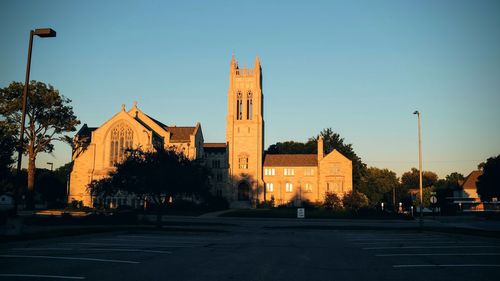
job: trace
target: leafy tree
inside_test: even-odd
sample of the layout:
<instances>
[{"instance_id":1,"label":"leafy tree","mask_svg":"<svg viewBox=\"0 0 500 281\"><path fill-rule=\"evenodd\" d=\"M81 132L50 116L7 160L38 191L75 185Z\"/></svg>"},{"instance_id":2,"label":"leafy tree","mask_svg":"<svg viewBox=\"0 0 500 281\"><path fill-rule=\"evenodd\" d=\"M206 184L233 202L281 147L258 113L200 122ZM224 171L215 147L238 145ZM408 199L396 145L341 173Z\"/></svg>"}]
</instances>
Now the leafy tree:
<instances>
[{"instance_id":1,"label":"leafy tree","mask_svg":"<svg viewBox=\"0 0 500 281\"><path fill-rule=\"evenodd\" d=\"M37 187L36 192L41 195L41 199L48 204L49 207L63 207L65 202L66 194L66 179L59 177L57 172L46 169L37 169L36 177Z\"/></svg>"},{"instance_id":2,"label":"leafy tree","mask_svg":"<svg viewBox=\"0 0 500 281\"><path fill-rule=\"evenodd\" d=\"M312 154L317 152L317 148L315 143L309 142L305 143L292 141L287 141L283 142L279 142L275 144L270 145L267 151L265 151L269 154Z\"/></svg>"},{"instance_id":3,"label":"leafy tree","mask_svg":"<svg viewBox=\"0 0 500 281\"><path fill-rule=\"evenodd\" d=\"M323 203L323 207L326 209L335 210L333 211L338 211L343 209L342 202L341 198L335 193L331 192L327 192L326 194L325 192L325 198Z\"/></svg>"},{"instance_id":4,"label":"leafy tree","mask_svg":"<svg viewBox=\"0 0 500 281\"><path fill-rule=\"evenodd\" d=\"M195 161L189 159L182 154L178 154L175 150L164 150L162 149L155 152L146 152L139 150L131 150L129 155L125 161L116 166L116 171L110 173L110 177L95 181L90 184L89 188L94 196L102 196L113 195L119 192L123 192L136 195L141 198L148 198L152 203L160 208L164 208L168 204L170 199L191 197L201 199L207 196L209 191L209 185L208 181L209 171Z\"/></svg>"},{"instance_id":5,"label":"leafy tree","mask_svg":"<svg viewBox=\"0 0 500 281\"><path fill-rule=\"evenodd\" d=\"M15 141L14 134L15 130L5 121L0 121L0 191L6 191L12 187L11 175L12 177L11 169L11 165L14 161L12 157L15 149Z\"/></svg>"},{"instance_id":6,"label":"leafy tree","mask_svg":"<svg viewBox=\"0 0 500 281\"><path fill-rule=\"evenodd\" d=\"M411 171L403 173L401 180L403 188L407 190L412 189L419 188L419 170L415 168L412 168ZM438 176L434 172L428 171L423 171L422 174L422 186L425 187L433 186L437 181L438 180Z\"/></svg>"},{"instance_id":7,"label":"leafy tree","mask_svg":"<svg viewBox=\"0 0 500 281\"><path fill-rule=\"evenodd\" d=\"M331 128L326 128L321 131L319 135L323 137L324 145L324 153L327 154L331 152L335 149L352 161L353 173L353 184L355 189L359 187L361 180L367 169L366 164L362 162L361 158L357 156L353 149L352 144L348 144L344 143L344 139L338 133L334 133ZM267 153L272 154L312 154L317 153L317 136L312 136L306 143L294 142L295 141L279 142L268 147Z\"/></svg>"},{"instance_id":8,"label":"leafy tree","mask_svg":"<svg viewBox=\"0 0 500 281\"><path fill-rule=\"evenodd\" d=\"M434 191L436 192L437 202L443 212L449 211L450 207L447 203L446 197L453 197L453 191L458 189L460 187L460 183L466 178L462 174L454 172L445 177L445 179L439 179L434 185Z\"/></svg>"},{"instance_id":9,"label":"leafy tree","mask_svg":"<svg viewBox=\"0 0 500 281\"><path fill-rule=\"evenodd\" d=\"M76 117L70 104L71 100L59 94L59 91L52 86L41 82L31 81L29 86L27 107L26 108L26 127L23 151L28 155L28 181L27 185L28 191L28 208L34 208L33 195L35 180L35 174L36 168L35 163L38 153L43 152L52 152L54 148L53 141L57 140L69 142L70 138L61 134L74 131L80 122ZM18 82L12 82L9 86L0 90L0 113L5 119L7 123L20 128L22 104L23 84Z\"/></svg>"},{"instance_id":10,"label":"leafy tree","mask_svg":"<svg viewBox=\"0 0 500 281\"><path fill-rule=\"evenodd\" d=\"M373 167L367 168L367 170L362 180L358 190L363 193L368 197L370 205L374 206L383 201L386 196L386 200L391 198L393 189L399 187L399 180L396 175L396 173L387 169L381 169ZM388 196L384 195L388 194Z\"/></svg>"},{"instance_id":11,"label":"leafy tree","mask_svg":"<svg viewBox=\"0 0 500 281\"><path fill-rule=\"evenodd\" d=\"M478 177L477 184L477 191L480 196L482 201L490 201L494 197L500 200L500 155L488 158L486 162L483 167L483 174Z\"/></svg>"},{"instance_id":12,"label":"leafy tree","mask_svg":"<svg viewBox=\"0 0 500 281\"><path fill-rule=\"evenodd\" d=\"M353 191L346 193L342 199L343 206L347 209L356 212L360 209L368 206L369 202L367 196L364 194L355 190L354 189Z\"/></svg>"}]
</instances>

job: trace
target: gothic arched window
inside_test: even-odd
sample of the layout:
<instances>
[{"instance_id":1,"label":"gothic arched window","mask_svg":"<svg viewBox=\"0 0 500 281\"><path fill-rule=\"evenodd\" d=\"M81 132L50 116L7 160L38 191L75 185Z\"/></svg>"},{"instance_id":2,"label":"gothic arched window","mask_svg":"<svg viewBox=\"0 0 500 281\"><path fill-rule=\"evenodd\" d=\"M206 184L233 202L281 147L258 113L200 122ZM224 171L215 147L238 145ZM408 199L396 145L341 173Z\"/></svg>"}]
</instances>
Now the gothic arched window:
<instances>
[{"instance_id":1,"label":"gothic arched window","mask_svg":"<svg viewBox=\"0 0 500 281\"><path fill-rule=\"evenodd\" d=\"M125 159L125 153L127 149L131 149L133 144L133 132L131 128L124 123L120 123L112 129L111 133L110 154L110 165L113 166L121 162Z\"/></svg>"},{"instance_id":2,"label":"gothic arched window","mask_svg":"<svg viewBox=\"0 0 500 281\"><path fill-rule=\"evenodd\" d=\"M252 99L252 93L250 92L248 92L247 97L247 120L252 120L252 106L253 108Z\"/></svg>"},{"instance_id":3,"label":"gothic arched window","mask_svg":"<svg viewBox=\"0 0 500 281\"><path fill-rule=\"evenodd\" d=\"M242 94L239 92L237 95L237 109L236 107L237 115L237 120L242 120L243 114L243 107Z\"/></svg>"}]
</instances>

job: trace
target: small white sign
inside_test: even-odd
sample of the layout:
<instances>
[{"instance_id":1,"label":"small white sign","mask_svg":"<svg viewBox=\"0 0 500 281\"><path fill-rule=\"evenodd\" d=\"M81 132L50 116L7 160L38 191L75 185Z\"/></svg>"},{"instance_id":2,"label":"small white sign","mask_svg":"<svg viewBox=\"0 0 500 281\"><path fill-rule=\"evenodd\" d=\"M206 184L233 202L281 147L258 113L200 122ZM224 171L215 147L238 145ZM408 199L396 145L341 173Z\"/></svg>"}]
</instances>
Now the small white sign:
<instances>
[{"instance_id":1,"label":"small white sign","mask_svg":"<svg viewBox=\"0 0 500 281\"><path fill-rule=\"evenodd\" d=\"M437 203L437 197L435 196L431 196L430 198L430 202L433 204Z\"/></svg>"},{"instance_id":2,"label":"small white sign","mask_svg":"<svg viewBox=\"0 0 500 281\"><path fill-rule=\"evenodd\" d=\"M305 209L303 208L297 208L297 218L305 218Z\"/></svg>"}]
</instances>

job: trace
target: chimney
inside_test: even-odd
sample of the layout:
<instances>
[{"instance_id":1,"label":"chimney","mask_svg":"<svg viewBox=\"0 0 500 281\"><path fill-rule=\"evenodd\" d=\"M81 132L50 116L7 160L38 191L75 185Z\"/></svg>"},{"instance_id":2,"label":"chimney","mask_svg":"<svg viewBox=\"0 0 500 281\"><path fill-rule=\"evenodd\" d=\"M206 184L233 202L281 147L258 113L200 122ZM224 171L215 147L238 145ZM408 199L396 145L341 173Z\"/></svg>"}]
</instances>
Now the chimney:
<instances>
[{"instance_id":1,"label":"chimney","mask_svg":"<svg viewBox=\"0 0 500 281\"><path fill-rule=\"evenodd\" d=\"M320 162L324 157L324 150L323 145L324 147L323 141L323 137L321 135L318 137L317 144L317 148L318 162Z\"/></svg>"}]
</instances>

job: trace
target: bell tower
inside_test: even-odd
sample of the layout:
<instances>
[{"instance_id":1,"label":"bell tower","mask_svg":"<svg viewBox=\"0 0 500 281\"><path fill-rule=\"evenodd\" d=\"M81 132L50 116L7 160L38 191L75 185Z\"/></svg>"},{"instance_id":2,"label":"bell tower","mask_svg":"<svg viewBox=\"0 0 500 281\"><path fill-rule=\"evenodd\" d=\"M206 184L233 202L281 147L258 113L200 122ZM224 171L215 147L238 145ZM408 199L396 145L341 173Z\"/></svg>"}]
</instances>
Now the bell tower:
<instances>
[{"instance_id":1,"label":"bell tower","mask_svg":"<svg viewBox=\"0 0 500 281\"><path fill-rule=\"evenodd\" d=\"M255 60L255 64L253 69L244 67L240 68L233 54L230 64L230 71L228 97L228 105L226 131L226 141L228 150L229 174L229 181L233 196L232 200L245 201L250 201L254 202L262 191L263 142L264 138L263 104L262 81L262 72L258 55Z\"/></svg>"}]
</instances>

